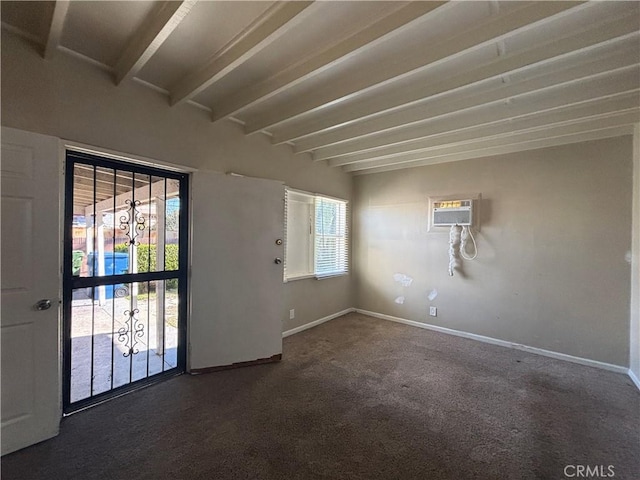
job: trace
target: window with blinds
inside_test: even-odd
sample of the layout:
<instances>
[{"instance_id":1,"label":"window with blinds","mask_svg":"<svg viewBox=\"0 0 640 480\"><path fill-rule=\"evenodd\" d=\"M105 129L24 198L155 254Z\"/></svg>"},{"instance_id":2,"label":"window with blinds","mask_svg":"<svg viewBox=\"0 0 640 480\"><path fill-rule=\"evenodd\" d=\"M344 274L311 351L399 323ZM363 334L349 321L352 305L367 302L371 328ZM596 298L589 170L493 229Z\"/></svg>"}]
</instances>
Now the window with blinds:
<instances>
[{"instance_id":1,"label":"window with blinds","mask_svg":"<svg viewBox=\"0 0 640 480\"><path fill-rule=\"evenodd\" d=\"M311 277L322 278L348 274L348 201L341 200L290 189L286 189L285 200L285 260L284 277L285 281Z\"/></svg>"},{"instance_id":2,"label":"window with blinds","mask_svg":"<svg viewBox=\"0 0 640 480\"><path fill-rule=\"evenodd\" d=\"M330 276L348 273L347 224L347 202L323 197L316 197L315 202L315 276Z\"/></svg>"}]
</instances>

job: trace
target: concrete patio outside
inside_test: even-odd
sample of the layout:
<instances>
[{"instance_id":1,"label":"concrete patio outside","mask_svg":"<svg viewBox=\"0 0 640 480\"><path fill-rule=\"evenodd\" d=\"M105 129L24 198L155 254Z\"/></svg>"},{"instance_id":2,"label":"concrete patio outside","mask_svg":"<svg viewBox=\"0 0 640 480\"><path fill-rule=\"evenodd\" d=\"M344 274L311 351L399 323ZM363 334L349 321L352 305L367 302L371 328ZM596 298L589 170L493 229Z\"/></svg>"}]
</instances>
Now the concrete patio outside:
<instances>
[{"instance_id":1,"label":"concrete patio outside","mask_svg":"<svg viewBox=\"0 0 640 480\"><path fill-rule=\"evenodd\" d=\"M134 339L134 349L137 353L129 354L131 337L125 333L130 316L124 312L133 310L130 296L105 300L103 305L93 300L83 291L75 290L72 304L71 347L72 352L71 371L71 402L75 402L112 389L168 370L177 366L178 331L177 327L178 297L176 291L167 291L165 299L165 314L159 316L156 310L155 293L138 295L134 306L138 311L135 315L135 326L141 329L141 334ZM161 333L164 324L164 343Z\"/></svg>"}]
</instances>

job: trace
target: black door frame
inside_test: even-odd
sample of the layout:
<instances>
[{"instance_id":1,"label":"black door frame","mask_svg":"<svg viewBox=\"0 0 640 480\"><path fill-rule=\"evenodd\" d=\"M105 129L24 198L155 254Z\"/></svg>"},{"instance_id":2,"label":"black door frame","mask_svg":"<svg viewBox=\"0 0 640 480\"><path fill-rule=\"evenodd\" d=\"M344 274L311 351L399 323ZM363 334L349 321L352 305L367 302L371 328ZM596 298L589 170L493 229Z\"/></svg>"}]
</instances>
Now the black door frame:
<instances>
[{"instance_id":1,"label":"black door frame","mask_svg":"<svg viewBox=\"0 0 640 480\"><path fill-rule=\"evenodd\" d=\"M166 378L183 373L186 369L188 268L189 202L188 174L129 162L122 160L115 160L97 155L68 149L66 153L65 168L65 191L63 256L63 414L69 414ZM157 176L180 181L179 194L179 267L177 271L166 271L85 277L74 276L72 270L73 233L72 228L73 213L74 173L76 163L91 166L131 172L144 175ZM177 367L162 372L71 403L71 329L72 297L74 289L135 282L143 282L173 279L178 279L178 334Z\"/></svg>"}]
</instances>

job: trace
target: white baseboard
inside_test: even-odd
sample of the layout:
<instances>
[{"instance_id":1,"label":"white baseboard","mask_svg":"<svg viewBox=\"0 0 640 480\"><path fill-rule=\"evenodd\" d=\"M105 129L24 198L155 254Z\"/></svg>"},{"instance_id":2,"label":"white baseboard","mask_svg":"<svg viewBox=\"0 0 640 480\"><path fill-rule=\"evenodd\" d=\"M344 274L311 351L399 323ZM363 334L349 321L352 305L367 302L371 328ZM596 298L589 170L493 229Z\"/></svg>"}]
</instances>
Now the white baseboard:
<instances>
[{"instance_id":1,"label":"white baseboard","mask_svg":"<svg viewBox=\"0 0 640 480\"><path fill-rule=\"evenodd\" d=\"M628 373L629 377L639 390L640 390L640 379L638 379L638 378L630 368L628 371Z\"/></svg>"},{"instance_id":2,"label":"white baseboard","mask_svg":"<svg viewBox=\"0 0 640 480\"><path fill-rule=\"evenodd\" d=\"M379 313L360 309L355 309L356 312L377 318L413 326L425 329L470 339L482 342L514 349L528 352L544 356L602 369L631 376L632 380L640 387L640 382L635 378L627 367L620 366L547 350L493 338L447 328L423 323Z\"/></svg>"},{"instance_id":3,"label":"white baseboard","mask_svg":"<svg viewBox=\"0 0 640 480\"><path fill-rule=\"evenodd\" d=\"M283 338L287 337L319 325L352 312L356 312L373 317L447 334L513 349L519 350L548 357L623 374L628 375L635 385L640 389L640 380L631 370L626 367L620 366L598 361L547 350L516 343L466 332L414 321L393 316L356 308L349 308L324 317L295 328L282 332Z\"/></svg>"},{"instance_id":4,"label":"white baseboard","mask_svg":"<svg viewBox=\"0 0 640 480\"><path fill-rule=\"evenodd\" d=\"M344 310L330 315L308 323L303 325L283 332L282 335L284 339L286 337L314 327L331 320L352 312L357 310L354 308L349 308Z\"/></svg>"}]
</instances>

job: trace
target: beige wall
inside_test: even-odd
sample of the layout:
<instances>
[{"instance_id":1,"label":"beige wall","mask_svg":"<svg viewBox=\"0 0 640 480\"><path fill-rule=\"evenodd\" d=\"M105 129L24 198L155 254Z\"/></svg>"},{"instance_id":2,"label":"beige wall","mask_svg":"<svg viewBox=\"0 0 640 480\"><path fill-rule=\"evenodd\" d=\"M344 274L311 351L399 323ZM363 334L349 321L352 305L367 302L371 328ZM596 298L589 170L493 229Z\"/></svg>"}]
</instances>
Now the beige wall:
<instances>
[{"instance_id":1,"label":"beige wall","mask_svg":"<svg viewBox=\"0 0 640 480\"><path fill-rule=\"evenodd\" d=\"M53 60L44 61L31 45L2 30L2 125L50 135L103 148L186 166L226 172L231 170L246 175L280 180L295 188L350 199L352 182L348 175L319 163L314 163L308 156L294 156L288 146L273 147L265 135L244 136L240 126L227 121L214 125L209 120L209 113L187 105L170 108L165 96L131 81L116 87L109 73L60 52ZM322 280L300 280L285 285L285 311L283 315L283 330L289 329L321 318L352 306L351 277ZM289 321L288 310L296 307L296 320Z\"/></svg>"},{"instance_id":2,"label":"beige wall","mask_svg":"<svg viewBox=\"0 0 640 480\"><path fill-rule=\"evenodd\" d=\"M617 138L494 157L356 177L354 195L357 214L354 219L357 307L367 310L622 366L629 365L629 326L632 181L632 137ZM464 261L464 273L448 277L448 229L427 233L428 197L441 195L482 193L481 231L477 236L479 255L475 261ZM415 279L410 287L403 287L392 280L395 273L403 273ZM438 306L438 317L428 317L428 305ZM431 303L427 296L435 288L439 293ZM405 304L395 304L394 299L403 294Z\"/></svg>"}]
</instances>

